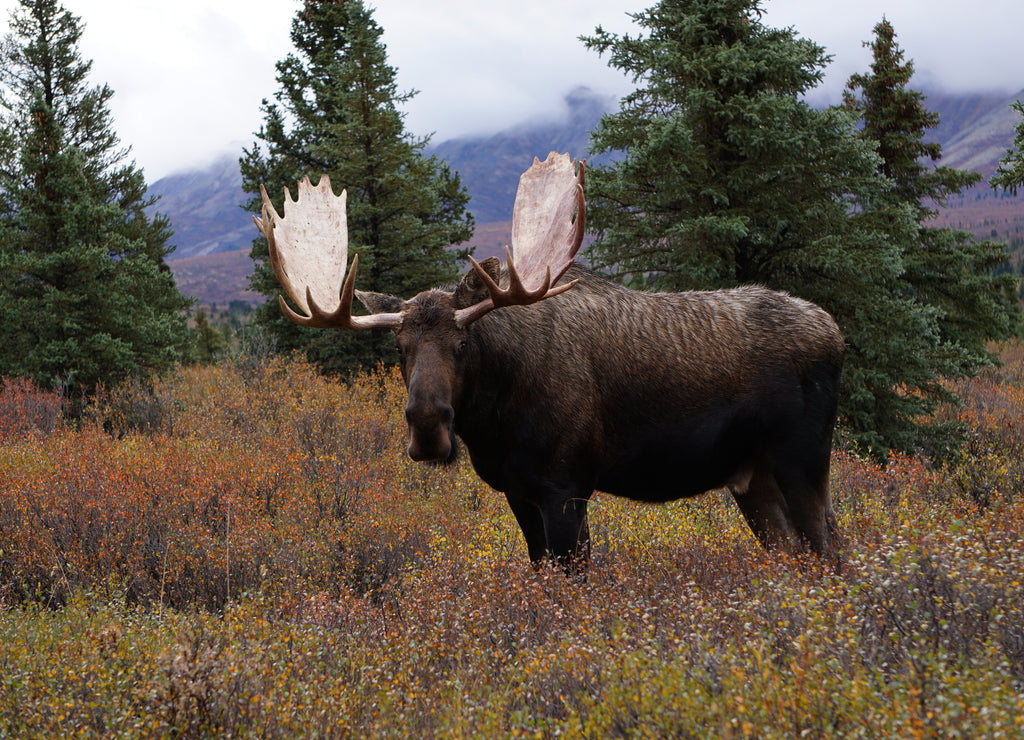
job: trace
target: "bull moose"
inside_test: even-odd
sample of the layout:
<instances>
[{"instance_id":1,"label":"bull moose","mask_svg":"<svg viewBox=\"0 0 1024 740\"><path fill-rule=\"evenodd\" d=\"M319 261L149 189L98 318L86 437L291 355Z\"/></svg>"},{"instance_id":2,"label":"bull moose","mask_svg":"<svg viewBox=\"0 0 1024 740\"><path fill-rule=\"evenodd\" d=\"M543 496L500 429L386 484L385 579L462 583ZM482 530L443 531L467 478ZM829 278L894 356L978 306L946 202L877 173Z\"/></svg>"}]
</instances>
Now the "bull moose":
<instances>
[{"instance_id":1,"label":"bull moose","mask_svg":"<svg viewBox=\"0 0 1024 740\"><path fill-rule=\"evenodd\" d=\"M326 174L315 187L304 177L294 201L286 188L285 217L279 216L263 189L263 212L256 224L267 238L274 273L299 312L279 296L283 313L300 326L357 330L383 327L394 332L407 391L408 454L416 461L453 462L460 437L480 478L507 498L535 566L551 556L568 569L585 566L590 550L586 504L595 490L646 502L665 502L727 486L756 537L767 549L808 550L836 561L839 537L829 494L829 463L845 343L832 317L818 306L781 292L751 286L713 291L653 294L627 289L573 263L584 234L584 165L552 152L544 163L536 160L521 178L514 206L511 247L503 270L497 258L476 262L455 288L426 290L410 300L354 290L358 255L347 272L346 192L335 197ZM352 315L353 295L357 295L371 314Z\"/></svg>"}]
</instances>

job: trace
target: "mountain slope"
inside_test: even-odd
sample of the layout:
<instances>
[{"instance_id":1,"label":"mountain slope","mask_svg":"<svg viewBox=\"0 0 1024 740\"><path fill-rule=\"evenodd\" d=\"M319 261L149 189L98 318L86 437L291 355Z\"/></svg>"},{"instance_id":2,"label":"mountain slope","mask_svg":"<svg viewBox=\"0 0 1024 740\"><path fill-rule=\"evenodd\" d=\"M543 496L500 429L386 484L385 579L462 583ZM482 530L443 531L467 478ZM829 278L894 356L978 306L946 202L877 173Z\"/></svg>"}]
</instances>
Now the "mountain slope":
<instances>
[{"instance_id":1,"label":"mountain slope","mask_svg":"<svg viewBox=\"0 0 1024 740\"><path fill-rule=\"evenodd\" d=\"M519 177L530 166L535 156L543 160L550 151L567 152L574 158L588 158L590 132L603 114L614 107L616 99L596 94L582 86L564 97L564 108L557 115L516 124L498 133L483 137L467 137L449 140L427 150L445 161L460 175L472 198L469 207L478 223L510 221Z\"/></svg>"},{"instance_id":2,"label":"mountain slope","mask_svg":"<svg viewBox=\"0 0 1024 740\"><path fill-rule=\"evenodd\" d=\"M576 158L586 157L590 133L603 113L614 109L616 101L580 87L565 98L563 110L547 118L519 123L493 135L450 139L427 150L446 161L461 177L472 197L469 206L478 223L471 244L480 258L498 254L509 239L511 212L519 177L536 156L545 157L549 151L568 152ZM171 243L178 245L169 262L183 291L204 301L255 300L244 293L246 276L250 270L248 254L256 231L249 215L239 207L244 200L236 156L223 157L204 169L157 180L150 193L162 196L156 208L169 216L176 231ZM1014 198L991 190L986 182L1011 144L1018 118L1008 105L1024 93L1013 96L989 93L962 95L930 93L925 105L939 113L941 122L930 138L943 145L944 165L979 171L987 180L959 197L949 200L937 220L940 224L965 229L983 237L1003 239L1018 253L1024 250L1024 193ZM209 271L222 279L203 278L203 258L221 254L226 255L210 262Z\"/></svg>"},{"instance_id":3,"label":"mountain slope","mask_svg":"<svg viewBox=\"0 0 1024 740\"><path fill-rule=\"evenodd\" d=\"M968 124L957 129L947 129L948 139L938 139L943 146L942 165L979 172L984 179L943 205L936 220L938 224L969 231L979 238L996 240L1005 242L1014 256L1012 261L1020 268L1024 260L1024 191L1016 196L992 189L988 182L1013 142L1015 128L1021 117L1009 107L1013 101L1024 97L1024 90L1013 96L1000 96L988 106L977 106ZM937 109L943 116L946 109L961 110L965 107L962 98L960 109L949 104Z\"/></svg>"},{"instance_id":4,"label":"mountain slope","mask_svg":"<svg viewBox=\"0 0 1024 740\"><path fill-rule=\"evenodd\" d=\"M203 169L169 176L156 181L149 189L149 194L160 197L155 210L169 217L175 232L170 241L176 248L169 258L173 260L249 248L257 233L250 214L242 209L241 205L247 198L243 191L237 155L224 155Z\"/></svg>"},{"instance_id":5,"label":"mountain slope","mask_svg":"<svg viewBox=\"0 0 1024 740\"><path fill-rule=\"evenodd\" d=\"M943 164L951 167L979 172L986 180L992 176L999 163L1012 143L1014 129L1020 116L1010 108L1012 102L1024 96L1024 90L1013 96L975 96L949 97L935 102L945 103L940 110L941 122L935 133L934 139L943 145ZM955 121L957 113L964 114L965 104L974 99L984 100L987 104L973 107L961 126L955 126L948 121ZM934 99L930 96L925 105L931 104Z\"/></svg>"}]
</instances>

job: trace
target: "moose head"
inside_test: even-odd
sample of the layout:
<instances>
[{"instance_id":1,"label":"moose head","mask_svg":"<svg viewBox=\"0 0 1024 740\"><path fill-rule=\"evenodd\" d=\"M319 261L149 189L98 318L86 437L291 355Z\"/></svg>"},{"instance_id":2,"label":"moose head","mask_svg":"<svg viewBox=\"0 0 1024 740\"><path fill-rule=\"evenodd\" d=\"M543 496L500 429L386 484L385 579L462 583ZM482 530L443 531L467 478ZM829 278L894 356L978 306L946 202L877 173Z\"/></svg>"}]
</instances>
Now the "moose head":
<instances>
[{"instance_id":1,"label":"moose head","mask_svg":"<svg viewBox=\"0 0 1024 740\"><path fill-rule=\"evenodd\" d=\"M418 461L451 461L458 452L454 432L454 412L461 384L463 358L470 326L494 309L532 304L572 289L576 281L555 285L571 265L583 239L585 214L583 162L576 167L568 155L551 153L543 163L536 159L520 180L513 212L511 248L506 247L506 280L502 280L500 265L494 257L481 263L470 257L472 268L453 291L432 289L406 300L387 295L354 290L359 258L355 255L348 270L346 191L334 196L328 175L323 175L315 187L306 177L298 184L297 199L285 188L284 217L277 213L262 185L262 217L253 218L268 242L270 260L278 280L298 311L279 295L282 312L292 321L301 326L355 330L388 329L394 331L409 399L405 410L409 433L408 455ZM364 317L351 312L354 295L372 312Z\"/></svg>"}]
</instances>

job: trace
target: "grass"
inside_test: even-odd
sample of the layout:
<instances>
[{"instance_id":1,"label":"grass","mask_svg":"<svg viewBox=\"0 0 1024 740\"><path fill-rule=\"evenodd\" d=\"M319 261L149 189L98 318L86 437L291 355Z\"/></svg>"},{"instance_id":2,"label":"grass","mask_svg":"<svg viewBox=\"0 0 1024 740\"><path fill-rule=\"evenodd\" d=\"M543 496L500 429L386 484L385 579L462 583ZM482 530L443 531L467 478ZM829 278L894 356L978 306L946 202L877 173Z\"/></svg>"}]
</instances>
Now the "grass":
<instances>
[{"instance_id":1,"label":"grass","mask_svg":"<svg viewBox=\"0 0 1024 740\"><path fill-rule=\"evenodd\" d=\"M846 544L846 565L840 574L760 551L728 496L716 493L666 506L646 506L597 494L591 508L595 555L586 583L530 569L521 536L502 498L481 483L466 462L447 470L417 465L404 459L403 388L395 373L383 369L345 384L325 380L300 362L240 360L212 368L185 368L148 389L126 388L94 405L87 422L74 430L60 422L59 399L12 382L0 394L0 738L99 737L483 737L1016 738L1024 732L1024 348L1008 344L1003 369L964 386L965 407L949 411L969 428L964 454L942 465L896 455L884 469L837 450L831 483Z\"/></svg>"}]
</instances>

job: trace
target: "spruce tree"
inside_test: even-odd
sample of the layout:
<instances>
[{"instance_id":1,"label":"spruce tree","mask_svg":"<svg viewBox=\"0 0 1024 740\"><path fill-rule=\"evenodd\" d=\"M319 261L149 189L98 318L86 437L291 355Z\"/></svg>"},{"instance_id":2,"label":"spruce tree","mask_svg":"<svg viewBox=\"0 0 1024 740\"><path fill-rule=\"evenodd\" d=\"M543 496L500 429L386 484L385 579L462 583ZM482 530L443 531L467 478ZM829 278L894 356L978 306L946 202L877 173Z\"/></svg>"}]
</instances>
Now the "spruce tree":
<instances>
[{"instance_id":1,"label":"spruce tree","mask_svg":"<svg viewBox=\"0 0 1024 740\"><path fill-rule=\"evenodd\" d=\"M615 163L588 172L588 223L598 236L589 254L595 263L635 286L663 290L708 289L754 282L789 291L823 306L834 315L849 343L839 412L844 429L857 447L885 457L889 449L913 449L923 441L915 419L932 407L926 394L942 384L932 353L939 332L936 313L905 294L900 279L905 267L900 246L917 231L913 212L890 197L891 184L879 171L873 144L855 133L856 117L841 109L814 110L803 99L819 83L829 59L822 48L792 31L764 26L758 0L664 0L633 17L645 34L619 36L600 29L583 41L640 85L621 101L619 112L603 117L591 138L595 153L620 152Z\"/></svg>"},{"instance_id":2,"label":"spruce tree","mask_svg":"<svg viewBox=\"0 0 1024 740\"><path fill-rule=\"evenodd\" d=\"M915 68L897 44L894 28L885 18L874 27L874 40L864 44L872 50L873 60L869 73L851 76L843 98L847 108L859 114L864 122L859 135L875 145L881 158L879 171L892 181L892 197L910 210L918 227L904 246L904 271L899 281L907 296L935 312L939 334L931 351L944 378L953 379L970 376L994 360L986 348L987 341L1008 338L1021 321L1014 279L1008 274L996 275L1008 258L1004 245L989 241L978 241L968 232L929 225L948 198L981 180L981 174L932 164L942 160L941 144L924 140L927 132L939 124L939 115L925 107L924 93L908 88ZM946 385L937 387L938 398L950 399Z\"/></svg>"},{"instance_id":3,"label":"spruce tree","mask_svg":"<svg viewBox=\"0 0 1024 740\"><path fill-rule=\"evenodd\" d=\"M210 324L206 310L200 309L195 312L193 320L194 324L193 335L195 340L191 359L200 364L212 364L219 360L228 349L228 342L223 332Z\"/></svg>"},{"instance_id":4,"label":"spruce tree","mask_svg":"<svg viewBox=\"0 0 1024 740\"><path fill-rule=\"evenodd\" d=\"M1023 116L1016 126L1014 145L1007 152L997 169L996 173L990 182L993 187L1003 188L1013 194L1017 194L1018 188L1024 186L1024 101L1017 100L1010 106Z\"/></svg>"},{"instance_id":5,"label":"spruce tree","mask_svg":"<svg viewBox=\"0 0 1024 740\"><path fill-rule=\"evenodd\" d=\"M395 69L388 65L381 29L362 0L307 0L293 21L291 36L296 51L278 63L276 102L263 101L264 123L257 135L261 142L246 151L241 163L245 191L253 195L247 207L254 212L260 211L259 184L263 182L280 212L284 186L293 189L296 181L307 174L315 184L323 173L329 175L335 188L348 190L349 249L359 254L358 288L409 297L428 287L452 281L466 252L448 249L472 236L473 221L466 208L469 198L458 177L441 161L423 154L429 138L415 138L406 132L399 106L415 94L397 92ZM392 339L383 332L327 332L297 328L282 317L275 299L258 310L255 321L269 331L279 350L301 349L325 370L346 371L362 365L395 360ZM268 262L266 240L259 236L251 252L256 263L251 288L271 297L281 292Z\"/></svg>"},{"instance_id":6,"label":"spruce tree","mask_svg":"<svg viewBox=\"0 0 1024 740\"><path fill-rule=\"evenodd\" d=\"M152 205L142 171L128 157L112 127L108 104L113 93L107 85L91 86L87 79L92 63L82 59L77 48L84 26L55 0L20 0L0 50L0 230L0 313L0 373L29 377L46 386L63 388L76 399L102 385L166 369L180 359L188 337L183 311L190 303L177 290L164 260L171 231L165 216L149 217L144 210Z\"/></svg>"}]
</instances>

